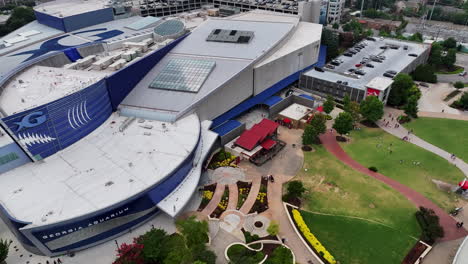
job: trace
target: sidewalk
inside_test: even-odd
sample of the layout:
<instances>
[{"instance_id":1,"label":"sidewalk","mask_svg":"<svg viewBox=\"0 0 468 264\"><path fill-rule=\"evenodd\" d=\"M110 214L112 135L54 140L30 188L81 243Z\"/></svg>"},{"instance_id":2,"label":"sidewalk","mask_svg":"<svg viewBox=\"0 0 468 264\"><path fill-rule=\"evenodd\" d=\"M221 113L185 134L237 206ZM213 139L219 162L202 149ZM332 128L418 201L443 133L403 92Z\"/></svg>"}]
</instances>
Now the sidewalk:
<instances>
[{"instance_id":1,"label":"sidewalk","mask_svg":"<svg viewBox=\"0 0 468 264\"><path fill-rule=\"evenodd\" d=\"M356 170L368 175L384 183L396 190L406 197L418 207L421 206L432 209L439 217L441 226L444 228L445 234L441 241L447 241L461 238L468 235L468 231L456 228L456 220L451 217L442 209L419 193L404 185L379 173L372 172L351 158L341 147L336 140L334 132L327 131L327 133L321 135L320 138L322 143L326 149L344 163Z\"/></svg>"},{"instance_id":2,"label":"sidewalk","mask_svg":"<svg viewBox=\"0 0 468 264\"><path fill-rule=\"evenodd\" d=\"M391 122L387 128L383 120L377 122L378 126L387 132L397 137L402 138L407 135L409 138L408 142L412 143L445 159L456 166L468 177L468 164L462 160L458 158L454 160L451 159L451 154L446 151L435 146L425 141L411 133L409 135L407 129L401 125L397 128L393 127L397 122L395 117L395 121ZM402 112L399 110L387 108L385 110L384 118L389 119L390 112L394 117L398 116Z\"/></svg>"}]
</instances>

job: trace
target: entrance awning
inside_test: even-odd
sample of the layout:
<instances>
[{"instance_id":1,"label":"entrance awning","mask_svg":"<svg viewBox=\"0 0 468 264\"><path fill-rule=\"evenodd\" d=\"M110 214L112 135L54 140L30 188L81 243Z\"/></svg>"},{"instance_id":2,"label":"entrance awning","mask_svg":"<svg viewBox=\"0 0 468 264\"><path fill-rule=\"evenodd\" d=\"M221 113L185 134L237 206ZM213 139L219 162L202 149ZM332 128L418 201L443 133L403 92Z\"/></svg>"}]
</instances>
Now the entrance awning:
<instances>
[{"instance_id":1,"label":"entrance awning","mask_svg":"<svg viewBox=\"0 0 468 264\"><path fill-rule=\"evenodd\" d=\"M275 141L271 139L267 139L261 143L261 145L264 149L269 150L276 145L276 141Z\"/></svg>"}]
</instances>

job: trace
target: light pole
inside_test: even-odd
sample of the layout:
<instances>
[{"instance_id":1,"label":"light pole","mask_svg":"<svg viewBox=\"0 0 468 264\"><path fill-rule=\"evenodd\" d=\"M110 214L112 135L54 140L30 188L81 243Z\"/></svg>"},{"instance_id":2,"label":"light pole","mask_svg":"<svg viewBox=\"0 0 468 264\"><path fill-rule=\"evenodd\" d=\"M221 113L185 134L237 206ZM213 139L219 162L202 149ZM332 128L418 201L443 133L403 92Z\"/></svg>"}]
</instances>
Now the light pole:
<instances>
[{"instance_id":1,"label":"light pole","mask_svg":"<svg viewBox=\"0 0 468 264\"><path fill-rule=\"evenodd\" d=\"M364 1L365 0L360 0L362 1L361 4L360 18L362 18L363 13Z\"/></svg>"},{"instance_id":2,"label":"light pole","mask_svg":"<svg viewBox=\"0 0 468 264\"><path fill-rule=\"evenodd\" d=\"M437 0L434 0L434 1L431 12L429 19L430 20L431 20L433 13Z\"/></svg>"}]
</instances>

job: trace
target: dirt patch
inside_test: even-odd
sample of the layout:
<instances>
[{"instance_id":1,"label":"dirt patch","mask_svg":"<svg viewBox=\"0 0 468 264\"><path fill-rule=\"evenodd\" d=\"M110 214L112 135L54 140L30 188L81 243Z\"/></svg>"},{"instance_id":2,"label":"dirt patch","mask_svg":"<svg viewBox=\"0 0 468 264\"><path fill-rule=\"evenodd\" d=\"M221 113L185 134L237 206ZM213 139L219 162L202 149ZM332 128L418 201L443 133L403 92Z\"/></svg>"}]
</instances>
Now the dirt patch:
<instances>
[{"instance_id":1,"label":"dirt patch","mask_svg":"<svg viewBox=\"0 0 468 264\"><path fill-rule=\"evenodd\" d=\"M375 209L373 208L377 207L372 203L369 204L369 208Z\"/></svg>"},{"instance_id":2,"label":"dirt patch","mask_svg":"<svg viewBox=\"0 0 468 264\"><path fill-rule=\"evenodd\" d=\"M432 181L435 185L436 183L437 188L443 191L450 192L455 188L458 186L451 184L438 180L434 180L434 178Z\"/></svg>"}]
</instances>

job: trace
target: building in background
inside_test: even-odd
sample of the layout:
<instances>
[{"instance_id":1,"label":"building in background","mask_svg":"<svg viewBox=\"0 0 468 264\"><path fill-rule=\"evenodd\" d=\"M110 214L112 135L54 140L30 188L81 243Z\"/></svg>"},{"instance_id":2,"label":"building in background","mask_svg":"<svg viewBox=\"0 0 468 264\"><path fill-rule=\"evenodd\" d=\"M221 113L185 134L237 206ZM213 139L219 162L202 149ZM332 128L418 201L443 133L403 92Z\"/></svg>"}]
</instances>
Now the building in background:
<instances>
[{"instance_id":1,"label":"building in background","mask_svg":"<svg viewBox=\"0 0 468 264\"><path fill-rule=\"evenodd\" d=\"M328 0L327 20L328 24L340 23L340 21L344 7L345 3L345 0Z\"/></svg>"}]
</instances>

